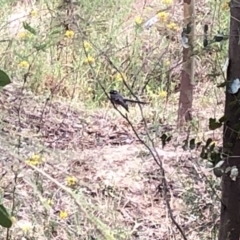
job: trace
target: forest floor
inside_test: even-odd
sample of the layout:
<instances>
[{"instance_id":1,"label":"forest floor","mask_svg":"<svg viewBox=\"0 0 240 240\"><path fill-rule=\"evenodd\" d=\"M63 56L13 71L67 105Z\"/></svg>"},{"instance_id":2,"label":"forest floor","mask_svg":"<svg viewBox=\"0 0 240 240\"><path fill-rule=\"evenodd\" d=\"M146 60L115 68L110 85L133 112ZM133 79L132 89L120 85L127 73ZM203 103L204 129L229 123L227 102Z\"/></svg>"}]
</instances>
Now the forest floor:
<instances>
[{"instance_id":1,"label":"forest floor","mask_svg":"<svg viewBox=\"0 0 240 240\"><path fill-rule=\"evenodd\" d=\"M169 216L169 210L166 205L166 200L163 196L162 174L150 153L137 139L127 122L115 113L113 108L93 110L81 110L59 101L47 102L20 88L9 86L1 94L2 131L1 138L1 148L2 156L1 167L2 171L1 186L5 190L4 194L10 203L13 199L14 191L16 218L17 222L12 229L15 239L22 235L24 227L28 228L26 235L30 236L34 239L46 239L47 235L54 239L71 239L75 237L79 239L98 239L98 231L94 230L83 217L79 217L74 201L55 184L51 182L48 178L42 177L26 165L25 161L33 154L40 156L46 160L41 166L42 170L61 183L66 184L68 177L73 176L77 179L72 188L77 192L81 192L88 202L98 208L91 211L113 230L117 239L183 239ZM173 217L183 229L186 236L190 239L214 239L219 219L219 193L211 190L220 184L199 158L199 151L184 151L182 145L187 135L179 136L175 125L162 125L154 132L156 149L160 157L169 189L167 191ZM160 137L161 132L173 135L173 139L162 149ZM134 127L142 139L145 139L143 124L139 121ZM217 142L221 142L220 134L215 131L201 136L210 137ZM46 218L44 214L46 201L50 201L50 209ZM67 221L58 217L61 210L68 213ZM85 221L81 227L76 227L77 217L79 221ZM16 156L21 156L20 161L16 164ZM51 229L45 230L46 223L50 225Z\"/></svg>"}]
</instances>

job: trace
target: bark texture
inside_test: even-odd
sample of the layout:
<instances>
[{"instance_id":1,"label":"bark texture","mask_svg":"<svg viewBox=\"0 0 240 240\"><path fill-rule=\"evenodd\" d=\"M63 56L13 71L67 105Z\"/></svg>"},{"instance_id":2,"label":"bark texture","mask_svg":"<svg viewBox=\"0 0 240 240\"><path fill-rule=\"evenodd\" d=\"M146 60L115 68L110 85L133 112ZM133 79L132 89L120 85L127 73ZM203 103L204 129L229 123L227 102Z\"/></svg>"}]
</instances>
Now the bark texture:
<instances>
[{"instance_id":1,"label":"bark texture","mask_svg":"<svg viewBox=\"0 0 240 240\"><path fill-rule=\"evenodd\" d=\"M184 0L184 23L185 27L190 27L190 31L187 35L189 48L183 48L183 62L181 82L180 89L179 105L178 112L178 126L180 127L184 125L184 123L190 121L192 118L191 114L192 108L193 97L194 75L194 62L193 51L194 29L195 26L194 21L195 17L194 4L194 0Z\"/></svg>"},{"instance_id":2,"label":"bark texture","mask_svg":"<svg viewBox=\"0 0 240 240\"><path fill-rule=\"evenodd\" d=\"M239 175L235 182L230 178L229 173L225 173L222 177L222 197L221 214L219 236L219 240L236 240L240 239L240 180ZM224 168L236 166L240 174L240 123L240 102L236 101L236 105L230 104L237 99L240 99L240 91L234 95L227 92L226 91L225 116L229 119L225 122L223 136L223 142L224 152L227 154L231 154L225 161ZM230 29L229 52L229 64L227 74L227 80L229 81L233 79L240 78L240 54L239 33L238 29L240 29L240 0L231 1L230 13L231 11Z\"/></svg>"}]
</instances>

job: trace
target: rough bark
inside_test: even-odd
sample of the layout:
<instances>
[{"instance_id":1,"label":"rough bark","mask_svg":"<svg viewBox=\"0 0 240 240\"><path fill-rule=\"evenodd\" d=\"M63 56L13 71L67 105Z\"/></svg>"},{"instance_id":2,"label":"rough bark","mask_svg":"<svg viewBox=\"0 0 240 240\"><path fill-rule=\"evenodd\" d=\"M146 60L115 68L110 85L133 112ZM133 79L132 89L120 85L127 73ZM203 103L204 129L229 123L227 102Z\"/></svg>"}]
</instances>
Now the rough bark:
<instances>
[{"instance_id":1,"label":"rough bark","mask_svg":"<svg viewBox=\"0 0 240 240\"><path fill-rule=\"evenodd\" d=\"M194 62L193 51L194 29L194 20L195 16L194 5L194 0L184 0L184 25L186 26L190 26L191 30L189 34L188 35L188 43L190 47L188 48L183 48L183 63L181 80L180 91L179 103L178 114L178 126L180 127L184 125L184 123L190 121L192 118L191 114L192 108L193 96L194 74Z\"/></svg>"},{"instance_id":2,"label":"rough bark","mask_svg":"<svg viewBox=\"0 0 240 240\"><path fill-rule=\"evenodd\" d=\"M221 214L219 236L219 240L236 240L240 239L240 179L238 176L235 182L230 178L229 173L225 173L222 177L222 189ZM238 103L234 106L229 103L233 102L236 98L240 99L240 90L235 96L227 92L226 93L225 111L225 115L228 119L224 126L223 139L223 143L224 151L227 155L231 151L231 156L226 159L224 164L224 168L236 166L240 174L240 141L239 137L240 129L239 125L240 113L240 104ZM240 0L232 0L231 3L230 37L229 44L229 65L227 75L227 80L229 81L233 79L240 78L240 54L239 35L238 30L240 26Z\"/></svg>"}]
</instances>

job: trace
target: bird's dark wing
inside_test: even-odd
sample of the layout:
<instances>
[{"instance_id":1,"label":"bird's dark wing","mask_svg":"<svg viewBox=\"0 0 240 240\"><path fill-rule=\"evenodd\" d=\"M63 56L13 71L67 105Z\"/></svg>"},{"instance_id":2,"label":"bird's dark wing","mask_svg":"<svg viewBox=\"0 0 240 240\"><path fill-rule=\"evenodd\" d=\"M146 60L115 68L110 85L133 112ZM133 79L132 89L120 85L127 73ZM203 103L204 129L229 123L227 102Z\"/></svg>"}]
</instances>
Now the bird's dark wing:
<instances>
[{"instance_id":1,"label":"bird's dark wing","mask_svg":"<svg viewBox=\"0 0 240 240\"><path fill-rule=\"evenodd\" d=\"M128 106L126 102L122 96L116 91L115 91L111 93L110 94L110 98L112 103L115 104L121 105L123 107L128 111Z\"/></svg>"}]
</instances>

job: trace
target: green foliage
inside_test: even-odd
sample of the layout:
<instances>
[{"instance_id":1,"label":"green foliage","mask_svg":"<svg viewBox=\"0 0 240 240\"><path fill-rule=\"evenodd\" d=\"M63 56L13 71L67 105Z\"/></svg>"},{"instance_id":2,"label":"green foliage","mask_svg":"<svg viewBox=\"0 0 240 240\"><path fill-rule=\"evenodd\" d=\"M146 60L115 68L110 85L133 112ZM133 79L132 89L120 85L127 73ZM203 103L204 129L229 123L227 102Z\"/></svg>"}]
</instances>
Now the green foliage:
<instances>
[{"instance_id":1,"label":"green foliage","mask_svg":"<svg viewBox=\"0 0 240 240\"><path fill-rule=\"evenodd\" d=\"M36 94L43 93L51 93L51 89L55 89L54 94L62 97L69 98L74 90L74 99L93 104L105 104L106 98L102 90L102 86L106 89L115 88L122 92L125 96L129 96L129 92L125 84L132 88L135 93L143 93L152 101L160 101L172 94L178 89L180 72L174 70L181 60L182 50L176 47L176 37L181 31L179 23L167 11L162 12L168 16L165 21L160 21L148 31L142 25L148 20L149 14L136 16L131 15L132 0L121 0L120 2L112 1L73 1L49 2L43 1L40 6L36 7L37 16L29 15L22 23L25 36L13 38L12 43L13 51L10 62L8 56L3 57L9 72L14 72L20 79L26 71L17 65L22 61L27 61L31 67L30 71L31 77L27 83ZM223 51L216 47L216 42L203 51L202 45L199 49L197 42L202 38L197 36L195 49L204 65L206 55L211 51L211 61L216 63L224 59L225 41L223 41ZM225 27L229 24L224 12L215 20L222 24L213 24L213 29L208 31L211 39L223 32L225 38ZM210 65L210 69L213 79L219 74L219 69ZM67 30L74 31L72 39L65 35ZM166 96L159 99L159 93L167 92ZM197 24L203 24L200 18L196 20ZM92 46L88 48L83 47L86 43ZM223 30L217 27L223 25ZM120 73L125 77L119 77ZM134 20L137 16L139 21Z\"/></svg>"},{"instance_id":2,"label":"green foliage","mask_svg":"<svg viewBox=\"0 0 240 240\"><path fill-rule=\"evenodd\" d=\"M220 177L222 172L221 167L224 162L223 159L222 152L222 148L220 147L216 147L216 143L210 138L208 138L206 142L205 146L203 146L201 152L200 157L203 159L207 160L209 164L208 164L210 168L214 169L214 172L217 177Z\"/></svg>"},{"instance_id":3,"label":"green foliage","mask_svg":"<svg viewBox=\"0 0 240 240\"><path fill-rule=\"evenodd\" d=\"M214 118L210 118L209 121L209 129L211 130L215 130L221 127L222 127L222 123L218 121Z\"/></svg>"},{"instance_id":4,"label":"green foliage","mask_svg":"<svg viewBox=\"0 0 240 240\"><path fill-rule=\"evenodd\" d=\"M0 87L3 87L11 83L9 76L2 70L0 68Z\"/></svg>"},{"instance_id":5,"label":"green foliage","mask_svg":"<svg viewBox=\"0 0 240 240\"><path fill-rule=\"evenodd\" d=\"M167 143L171 141L172 137L172 135L168 135L164 133L165 134L162 134L160 138L162 142L162 148L164 148Z\"/></svg>"},{"instance_id":6,"label":"green foliage","mask_svg":"<svg viewBox=\"0 0 240 240\"><path fill-rule=\"evenodd\" d=\"M5 207L1 204L0 205L0 225L6 228L10 228L12 226L12 222L10 216L7 211Z\"/></svg>"},{"instance_id":7,"label":"green foliage","mask_svg":"<svg viewBox=\"0 0 240 240\"><path fill-rule=\"evenodd\" d=\"M24 29L25 29L31 33L31 34L36 35L37 34L36 30L32 27L26 22L23 22L23 25Z\"/></svg>"},{"instance_id":8,"label":"green foliage","mask_svg":"<svg viewBox=\"0 0 240 240\"><path fill-rule=\"evenodd\" d=\"M182 146L183 150L187 151L188 150L192 150L196 149L196 150L200 147L201 143L202 142L197 142L196 144L196 141L193 137L190 141L187 139L183 141L183 145Z\"/></svg>"}]
</instances>

